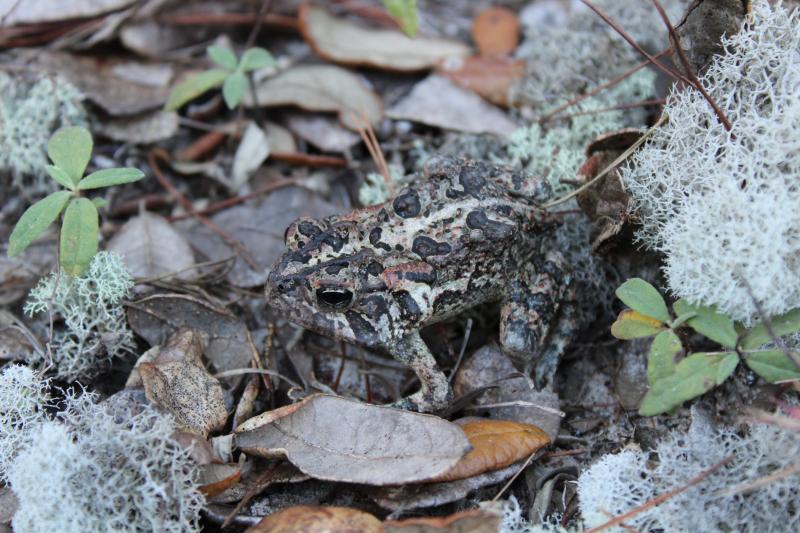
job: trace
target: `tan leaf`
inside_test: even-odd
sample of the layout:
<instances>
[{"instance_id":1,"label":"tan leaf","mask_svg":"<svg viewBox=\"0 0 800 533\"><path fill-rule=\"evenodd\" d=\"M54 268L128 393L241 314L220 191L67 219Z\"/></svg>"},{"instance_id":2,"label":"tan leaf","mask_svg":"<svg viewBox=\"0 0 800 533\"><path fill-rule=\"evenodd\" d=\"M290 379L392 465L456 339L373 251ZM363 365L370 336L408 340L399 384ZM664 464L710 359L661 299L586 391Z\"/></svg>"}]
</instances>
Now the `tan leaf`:
<instances>
[{"instance_id":1,"label":"tan leaf","mask_svg":"<svg viewBox=\"0 0 800 533\"><path fill-rule=\"evenodd\" d=\"M442 474L450 469L469 449L469 444L463 431L456 425L438 417L368 404L335 396L318 394L310 396L299 402L258 416L249 420L236 429L238 446L246 453L269 458L285 457L303 472L318 479L377 485L390 485L420 482Z\"/></svg>"},{"instance_id":2,"label":"tan leaf","mask_svg":"<svg viewBox=\"0 0 800 533\"><path fill-rule=\"evenodd\" d=\"M198 482L200 491L208 498L212 497L235 485L241 477L241 470L238 465L233 464L220 464L213 463L204 465L199 468Z\"/></svg>"},{"instance_id":3,"label":"tan leaf","mask_svg":"<svg viewBox=\"0 0 800 533\"><path fill-rule=\"evenodd\" d=\"M488 103L471 91L463 88L439 75L431 75L417 84L409 94L386 112L387 116L394 119L418 122L436 127L468 133L489 133L500 136L505 136L514 132L518 127L502 110Z\"/></svg>"},{"instance_id":4,"label":"tan leaf","mask_svg":"<svg viewBox=\"0 0 800 533\"><path fill-rule=\"evenodd\" d=\"M446 61L437 72L459 85L471 90L487 100L498 105L509 106L509 90L521 80L524 74L524 62L500 57L488 57L474 56L460 60Z\"/></svg>"},{"instance_id":5,"label":"tan leaf","mask_svg":"<svg viewBox=\"0 0 800 533\"><path fill-rule=\"evenodd\" d=\"M171 413L179 426L205 437L212 431L222 429L227 419L223 390L219 381L208 373L202 362L201 355L202 346L196 342L196 336L189 330L180 330L171 340L171 349L161 357L156 353L153 362L139 362L138 369L148 400L155 405ZM179 353L179 347L185 347L184 353Z\"/></svg>"},{"instance_id":6,"label":"tan leaf","mask_svg":"<svg viewBox=\"0 0 800 533\"><path fill-rule=\"evenodd\" d=\"M256 89L256 95L259 106L268 107L272 106L293 105L307 110L318 111L336 112L340 121L350 129L356 130L359 123L352 115L365 116L371 124L376 124L383 115L383 105L380 97L366 86L358 76L342 68L330 65L303 65L291 68L274 77L259 82ZM255 106L249 90L242 101L247 108Z\"/></svg>"},{"instance_id":7,"label":"tan leaf","mask_svg":"<svg viewBox=\"0 0 800 533\"><path fill-rule=\"evenodd\" d=\"M472 32L473 39L479 50L480 55L486 56L499 55L508 55L516 49L519 39L519 21L516 16L511 10L501 7L490 7L477 15L473 21Z\"/></svg>"},{"instance_id":8,"label":"tan leaf","mask_svg":"<svg viewBox=\"0 0 800 533\"><path fill-rule=\"evenodd\" d=\"M460 42L446 39L418 37L413 39L397 30L366 28L347 19L335 18L324 9L304 4L299 11L301 31L305 39L321 57L331 61L353 65L364 65L396 71L415 71L429 69L446 58L467 56L470 52L469 47Z\"/></svg>"},{"instance_id":9,"label":"tan leaf","mask_svg":"<svg viewBox=\"0 0 800 533\"><path fill-rule=\"evenodd\" d=\"M355 509L343 507L303 506L293 506L264 517L259 523L245 530L249 533L294 533L298 532L311 533L382 533L384 529L380 521L372 515Z\"/></svg>"},{"instance_id":10,"label":"tan leaf","mask_svg":"<svg viewBox=\"0 0 800 533\"><path fill-rule=\"evenodd\" d=\"M388 520L383 523L385 533L498 533L502 519L502 505L498 502L492 506L485 508L462 511L448 516L438 517L414 517L396 521Z\"/></svg>"},{"instance_id":11,"label":"tan leaf","mask_svg":"<svg viewBox=\"0 0 800 533\"><path fill-rule=\"evenodd\" d=\"M123 256L126 266L133 277L141 278L155 277L171 274L180 279L187 279L193 273L189 270L194 263L194 256L191 248L185 238L178 232L163 217L148 213L143 213L128 220L110 241L107 249Z\"/></svg>"},{"instance_id":12,"label":"tan leaf","mask_svg":"<svg viewBox=\"0 0 800 533\"><path fill-rule=\"evenodd\" d=\"M466 455L449 471L433 480L437 482L463 479L487 472L501 469L527 457L539 449L550 443L550 439L545 432L536 426L510 421L485 419L477 421L464 423L461 427L467 435L473 449Z\"/></svg>"}]
</instances>

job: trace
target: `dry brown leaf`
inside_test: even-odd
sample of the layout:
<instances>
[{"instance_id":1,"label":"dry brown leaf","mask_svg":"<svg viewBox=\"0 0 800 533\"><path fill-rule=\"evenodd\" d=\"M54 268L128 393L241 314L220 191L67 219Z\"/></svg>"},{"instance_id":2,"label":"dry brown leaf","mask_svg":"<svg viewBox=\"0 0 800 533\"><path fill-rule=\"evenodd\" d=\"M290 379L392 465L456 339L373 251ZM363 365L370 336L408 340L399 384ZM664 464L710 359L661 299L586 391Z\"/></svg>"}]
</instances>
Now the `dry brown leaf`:
<instances>
[{"instance_id":1,"label":"dry brown leaf","mask_svg":"<svg viewBox=\"0 0 800 533\"><path fill-rule=\"evenodd\" d=\"M117 117L99 117L98 131L113 140L137 144L148 144L174 137L179 128L179 121L177 112L166 112L162 110L154 110L131 116Z\"/></svg>"},{"instance_id":2,"label":"dry brown leaf","mask_svg":"<svg viewBox=\"0 0 800 533\"><path fill-rule=\"evenodd\" d=\"M271 458L284 456L304 473L319 479L376 485L391 485L420 482L437 476L449 470L470 448L464 433L458 426L438 417L368 404L331 395L316 394L308 397L300 402L254 417L236 428L238 446L246 453Z\"/></svg>"},{"instance_id":3,"label":"dry brown leaf","mask_svg":"<svg viewBox=\"0 0 800 533\"><path fill-rule=\"evenodd\" d=\"M460 500L479 489L500 483L508 479L519 471L524 463L522 461L506 468L460 480L440 483L411 484L398 487L379 487L369 494L375 503L386 509L393 511L403 511L440 506Z\"/></svg>"},{"instance_id":4,"label":"dry brown leaf","mask_svg":"<svg viewBox=\"0 0 800 533\"><path fill-rule=\"evenodd\" d=\"M295 134L319 149L326 152L344 152L350 149L361 141L360 136L346 128L333 118L322 114L311 114L299 112L288 115L286 120L288 128Z\"/></svg>"},{"instance_id":5,"label":"dry brown leaf","mask_svg":"<svg viewBox=\"0 0 800 533\"><path fill-rule=\"evenodd\" d=\"M499 347L487 345L477 351L463 363L456 374L453 384L454 392L457 397L469 396L476 391L490 387L474 399L475 409L482 411L486 409L484 405L496 405L488 411L493 419L510 420L533 425L542 429L552 440L558 435L563 415L559 410L559 397L550 390L535 390L529 380L518 372L509 358L500 352Z\"/></svg>"},{"instance_id":6,"label":"dry brown leaf","mask_svg":"<svg viewBox=\"0 0 800 533\"><path fill-rule=\"evenodd\" d=\"M297 148L296 143L292 134L288 129L274 122L267 121L262 125L267 137L267 141L271 152L284 153L292 153L297 152Z\"/></svg>"},{"instance_id":7,"label":"dry brown leaf","mask_svg":"<svg viewBox=\"0 0 800 533\"><path fill-rule=\"evenodd\" d=\"M153 350L148 352L152 361L139 361L137 366L148 400L155 405L171 413L178 426L205 437L211 432L221 429L227 420L223 389L219 381L210 374L203 365L202 352L205 345L196 333L189 329L180 329L168 342L163 355Z\"/></svg>"},{"instance_id":8,"label":"dry brown leaf","mask_svg":"<svg viewBox=\"0 0 800 533\"><path fill-rule=\"evenodd\" d=\"M464 57L470 53L469 47L460 42L446 39L418 37L413 39L398 30L366 28L349 20L335 17L322 8L305 5L299 11L301 31L306 40L320 56L328 60L353 65L364 65L396 71L415 71L428 69L445 59L452 57Z\"/></svg>"},{"instance_id":9,"label":"dry brown leaf","mask_svg":"<svg viewBox=\"0 0 800 533\"><path fill-rule=\"evenodd\" d=\"M352 508L328 506L293 506L264 517L258 524L247 529L247 533L382 533L384 529L380 521L370 514Z\"/></svg>"},{"instance_id":10,"label":"dry brown leaf","mask_svg":"<svg viewBox=\"0 0 800 533\"><path fill-rule=\"evenodd\" d=\"M62 52L37 50L35 54L28 56L30 61L48 71L64 77L84 93L88 99L95 103L112 116L127 116L159 108L165 103L170 91L169 85L159 86L143 83L136 83L121 77L115 72L115 68L121 61L110 60L105 57L90 57ZM124 64L131 65L127 60Z\"/></svg>"},{"instance_id":11,"label":"dry brown leaf","mask_svg":"<svg viewBox=\"0 0 800 533\"><path fill-rule=\"evenodd\" d=\"M199 490L208 498L215 496L236 484L240 480L242 472L239 466L235 464L222 464L212 463L200 466L198 477Z\"/></svg>"},{"instance_id":12,"label":"dry brown leaf","mask_svg":"<svg viewBox=\"0 0 800 533\"><path fill-rule=\"evenodd\" d=\"M471 90L487 100L498 105L506 106L510 105L509 91L521 80L525 71L524 62L501 57L488 57L474 56L461 60L445 61L436 72L461 86Z\"/></svg>"},{"instance_id":13,"label":"dry brown leaf","mask_svg":"<svg viewBox=\"0 0 800 533\"><path fill-rule=\"evenodd\" d=\"M267 141L267 137L263 130L251 121L248 124L235 152L231 174L231 189L236 192L240 191L242 187L246 184L252 175L263 163L269 155L271 149Z\"/></svg>"},{"instance_id":14,"label":"dry brown leaf","mask_svg":"<svg viewBox=\"0 0 800 533\"><path fill-rule=\"evenodd\" d=\"M138 278L150 278L171 274L180 279L190 278L192 273L190 269L194 263L194 256L191 248L185 238L173 228L167 220L160 216L149 213L143 213L127 221L109 243L107 249L122 255L130 274Z\"/></svg>"},{"instance_id":15,"label":"dry brown leaf","mask_svg":"<svg viewBox=\"0 0 800 533\"><path fill-rule=\"evenodd\" d=\"M3 27L7 27L20 24L27 24L58 21L70 19L93 17L101 14L119 10L134 2L134 0L71 0L67 2L54 2L50 0L26 0L21 2L14 0L0 0L0 19Z\"/></svg>"},{"instance_id":16,"label":"dry brown leaf","mask_svg":"<svg viewBox=\"0 0 800 533\"><path fill-rule=\"evenodd\" d=\"M133 331L154 346L162 344L176 331L183 327L196 329L208 335L210 340L204 354L218 371L247 368L251 360L255 360L257 356L249 331L241 320L224 309L218 308L205 301L191 296L174 294L160 294L144 298L128 305L128 319ZM240 378L229 378L232 383L239 382Z\"/></svg>"},{"instance_id":17,"label":"dry brown leaf","mask_svg":"<svg viewBox=\"0 0 800 533\"><path fill-rule=\"evenodd\" d=\"M519 21L516 15L509 9L495 6L484 10L475 17L472 28L472 36L481 56L508 55L515 50L519 41Z\"/></svg>"},{"instance_id":18,"label":"dry brown leaf","mask_svg":"<svg viewBox=\"0 0 800 533\"><path fill-rule=\"evenodd\" d=\"M410 93L385 113L388 117L399 120L408 120L436 127L468 133L489 133L504 137L514 132L519 127L498 108L486 102L474 93L457 85L440 75L431 75L416 85Z\"/></svg>"},{"instance_id":19,"label":"dry brown leaf","mask_svg":"<svg viewBox=\"0 0 800 533\"><path fill-rule=\"evenodd\" d=\"M150 363L140 363L139 368L148 400L153 404L171 413L178 426L206 437L210 432L220 430L225 425L227 414L224 403L224 392L218 380L214 378L201 366L186 362L157 365Z\"/></svg>"},{"instance_id":20,"label":"dry brown leaf","mask_svg":"<svg viewBox=\"0 0 800 533\"><path fill-rule=\"evenodd\" d=\"M239 400L236 406L234 413L232 425L235 428L244 421L251 417L255 407L255 402L260 388L261 378L258 374L254 374L249 377Z\"/></svg>"},{"instance_id":21,"label":"dry brown leaf","mask_svg":"<svg viewBox=\"0 0 800 533\"><path fill-rule=\"evenodd\" d=\"M506 467L523 459L551 442L547 434L541 429L535 426L511 421L483 419L460 424L468 438L473 449L466 455L449 471L433 480L435 482L459 480Z\"/></svg>"},{"instance_id":22,"label":"dry brown leaf","mask_svg":"<svg viewBox=\"0 0 800 533\"><path fill-rule=\"evenodd\" d=\"M383 523L385 533L498 533L503 516L501 503L497 502L494 505L463 511L445 517L415 517L397 521L388 520Z\"/></svg>"},{"instance_id":23,"label":"dry brown leaf","mask_svg":"<svg viewBox=\"0 0 800 533\"><path fill-rule=\"evenodd\" d=\"M314 111L336 112L340 121L350 129L357 130L358 121L353 116L365 116L373 126L383 115L383 105L379 96L367 87L359 77L348 70L331 65L304 65L291 68L274 77L263 80L257 84L256 97L259 106L265 107L291 105ZM252 96L248 90L242 102L247 107L254 107Z\"/></svg>"}]
</instances>

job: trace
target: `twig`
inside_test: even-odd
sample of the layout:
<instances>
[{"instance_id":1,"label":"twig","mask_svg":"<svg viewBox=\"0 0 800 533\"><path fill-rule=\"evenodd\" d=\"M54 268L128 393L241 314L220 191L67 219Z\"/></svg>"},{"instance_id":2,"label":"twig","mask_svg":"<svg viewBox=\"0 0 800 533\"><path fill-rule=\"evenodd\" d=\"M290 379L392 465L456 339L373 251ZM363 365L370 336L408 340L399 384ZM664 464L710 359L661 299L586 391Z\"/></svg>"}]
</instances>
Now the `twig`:
<instances>
[{"instance_id":1,"label":"twig","mask_svg":"<svg viewBox=\"0 0 800 533\"><path fill-rule=\"evenodd\" d=\"M465 330L458 356L455 364L452 370L448 379L448 383L452 383L455 375L460 366L471 334L471 330L473 325L473 319L467 319Z\"/></svg>"},{"instance_id":2,"label":"twig","mask_svg":"<svg viewBox=\"0 0 800 533\"><path fill-rule=\"evenodd\" d=\"M647 52L621 27L602 10L593 4L588 0L581 0L581 2L591 9L624 39L638 52L645 57L651 63L672 78L682 81L688 85L692 85L691 81L680 73L657 61L656 58Z\"/></svg>"},{"instance_id":3,"label":"twig","mask_svg":"<svg viewBox=\"0 0 800 533\"><path fill-rule=\"evenodd\" d=\"M735 458L735 454L731 454L702 472L683 485L660 495L632 509L631 510L585 532L586 533L595 533L611 527L619 525L638 514L650 508L655 507L663 503L669 499L687 490L705 479L730 462Z\"/></svg>"},{"instance_id":4,"label":"twig","mask_svg":"<svg viewBox=\"0 0 800 533\"><path fill-rule=\"evenodd\" d=\"M615 85L623 81L643 68L651 64L650 60L645 60L627 71L612 79L604 83L599 85L588 92L575 97L538 119L539 124L545 123L550 120L556 115L562 111ZM657 59L671 52L671 47L652 56Z\"/></svg>"},{"instance_id":5,"label":"twig","mask_svg":"<svg viewBox=\"0 0 800 533\"><path fill-rule=\"evenodd\" d=\"M651 0L668 29L672 43L672 47L676 52L683 67L690 81L692 86L700 92L712 108L725 129L729 132L732 130L732 125L726 116L706 90L695 74L689 62L681 45L679 37L675 28L670 21L659 0Z\"/></svg>"},{"instance_id":6,"label":"twig","mask_svg":"<svg viewBox=\"0 0 800 533\"><path fill-rule=\"evenodd\" d=\"M664 99L650 99L627 103L624 103L606 107L586 110L556 116L553 120L564 120L579 116L599 114L601 113L648 106L662 105L667 101Z\"/></svg>"},{"instance_id":7,"label":"twig","mask_svg":"<svg viewBox=\"0 0 800 533\"><path fill-rule=\"evenodd\" d=\"M203 209L188 213L168 217L169 221L181 220L196 215L194 214L207 215L243 202L269 192L289 186L297 185L298 181L294 178L281 178L258 188L247 194L233 197L213 204Z\"/></svg>"},{"instance_id":8,"label":"twig","mask_svg":"<svg viewBox=\"0 0 800 533\"><path fill-rule=\"evenodd\" d=\"M751 492L771 483L794 475L800 473L800 462L789 466L771 474L748 483L743 483L735 486L723 491L716 493L715 496L729 496Z\"/></svg>"},{"instance_id":9,"label":"twig","mask_svg":"<svg viewBox=\"0 0 800 533\"><path fill-rule=\"evenodd\" d=\"M226 518L220 527L223 529L227 528L239 512L251 499L264 490L271 484L271 479L274 475L276 469L281 464L280 460L271 465L261 474Z\"/></svg>"},{"instance_id":10,"label":"twig","mask_svg":"<svg viewBox=\"0 0 800 533\"><path fill-rule=\"evenodd\" d=\"M304 387L278 372L267 369L257 368L241 368L239 369L232 369L214 374L214 378L221 378L242 375L257 374L273 376L285 381L293 387L301 389Z\"/></svg>"},{"instance_id":11,"label":"twig","mask_svg":"<svg viewBox=\"0 0 800 533\"><path fill-rule=\"evenodd\" d=\"M539 450L535 450L535 451L531 453L524 463L519 469L507 482L496 495L492 498L491 502L493 503L497 501L505 492L510 486L529 465Z\"/></svg>"},{"instance_id":12,"label":"twig","mask_svg":"<svg viewBox=\"0 0 800 533\"><path fill-rule=\"evenodd\" d=\"M610 164L599 174L594 178L565 196L543 205L545 209L550 208L565 202L576 196L591 187L622 162L636 149L645 142L650 135L667 120L667 115L663 113L653 126L649 129L634 143Z\"/></svg>"},{"instance_id":13,"label":"twig","mask_svg":"<svg viewBox=\"0 0 800 533\"><path fill-rule=\"evenodd\" d=\"M243 244L223 230L216 224L209 219L197 212L192 204L169 180L158 165L157 160L161 159L166 162L170 160L169 155L162 148L154 148L148 154L148 162L152 169L155 176L161 185L193 216L221 238L235 250L249 266L255 270L259 270L261 268Z\"/></svg>"},{"instance_id":14,"label":"twig","mask_svg":"<svg viewBox=\"0 0 800 533\"><path fill-rule=\"evenodd\" d=\"M379 172L384 179L390 196L394 196L395 191L386 161L384 157L379 143L370 122L365 114L357 115L351 111L351 117L357 128L358 132L367 148Z\"/></svg>"}]
</instances>

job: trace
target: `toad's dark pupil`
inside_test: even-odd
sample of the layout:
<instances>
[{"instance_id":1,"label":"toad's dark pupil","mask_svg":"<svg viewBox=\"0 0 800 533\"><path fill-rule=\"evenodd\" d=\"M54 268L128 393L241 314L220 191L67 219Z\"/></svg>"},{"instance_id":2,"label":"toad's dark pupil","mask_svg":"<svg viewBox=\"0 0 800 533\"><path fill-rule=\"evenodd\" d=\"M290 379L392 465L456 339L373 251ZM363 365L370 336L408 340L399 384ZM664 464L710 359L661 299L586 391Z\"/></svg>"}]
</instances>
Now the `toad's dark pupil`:
<instances>
[{"instance_id":1,"label":"toad's dark pupil","mask_svg":"<svg viewBox=\"0 0 800 533\"><path fill-rule=\"evenodd\" d=\"M353 297L353 293L351 291L344 289L320 288L315 291L318 302L323 304L328 307L336 309L347 307L350 303Z\"/></svg>"}]
</instances>

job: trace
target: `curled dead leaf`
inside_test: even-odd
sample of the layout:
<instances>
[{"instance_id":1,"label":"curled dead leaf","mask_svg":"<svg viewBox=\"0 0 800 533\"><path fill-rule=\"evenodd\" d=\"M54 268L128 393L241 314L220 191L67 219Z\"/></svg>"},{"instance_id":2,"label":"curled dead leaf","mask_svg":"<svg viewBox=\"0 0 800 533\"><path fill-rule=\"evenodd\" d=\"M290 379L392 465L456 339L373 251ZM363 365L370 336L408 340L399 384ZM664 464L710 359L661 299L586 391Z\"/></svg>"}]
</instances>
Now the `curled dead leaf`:
<instances>
[{"instance_id":1,"label":"curled dead leaf","mask_svg":"<svg viewBox=\"0 0 800 533\"><path fill-rule=\"evenodd\" d=\"M177 425L206 437L210 432L222 429L227 419L227 412L224 401L224 393L221 385L217 379L210 375L204 367L192 361L182 361L159 364L142 363L138 366L148 400L153 404L171 413Z\"/></svg>"},{"instance_id":2,"label":"curled dead leaf","mask_svg":"<svg viewBox=\"0 0 800 533\"><path fill-rule=\"evenodd\" d=\"M450 470L432 481L437 482L463 479L491 471L498 470L522 460L551 442L547 434L541 429L532 425L511 421L484 419L460 424L468 438L473 449L466 455Z\"/></svg>"},{"instance_id":3,"label":"curled dead leaf","mask_svg":"<svg viewBox=\"0 0 800 533\"><path fill-rule=\"evenodd\" d=\"M384 529L380 521L370 514L354 509L345 507L301 506L294 506L282 510L265 517L256 525L245 530L249 533L295 533L299 531L307 533L382 533Z\"/></svg>"},{"instance_id":4,"label":"curled dead leaf","mask_svg":"<svg viewBox=\"0 0 800 533\"><path fill-rule=\"evenodd\" d=\"M241 477L241 470L239 466L234 464L224 464L210 463L199 468L198 482L200 491L208 498L215 496L236 484Z\"/></svg>"},{"instance_id":5,"label":"curled dead leaf","mask_svg":"<svg viewBox=\"0 0 800 533\"><path fill-rule=\"evenodd\" d=\"M259 106L269 107L273 106L292 105L308 110L317 111L336 112L340 121L351 130L358 131L358 122L356 117L364 116L373 126L383 115L383 106L381 98L366 86L358 76L347 70L331 65L304 65L291 68L274 77L259 82L256 89L256 99ZM242 102L247 107L255 106L248 90Z\"/></svg>"},{"instance_id":6,"label":"curled dead leaf","mask_svg":"<svg viewBox=\"0 0 800 533\"><path fill-rule=\"evenodd\" d=\"M450 469L470 448L464 432L456 425L438 417L368 404L331 395L318 394L307 397L300 402L267 412L247 421L236 429L238 446L246 453L268 458L285 457L303 472L318 479L375 485L390 485L421 482L442 474Z\"/></svg>"},{"instance_id":7,"label":"curled dead leaf","mask_svg":"<svg viewBox=\"0 0 800 533\"><path fill-rule=\"evenodd\" d=\"M300 8L299 17L302 34L318 55L328 60L349 65L364 65L396 71L416 71L431 68L444 59L452 57L463 57L469 55L469 47L460 42L446 39L418 37L413 39L398 30L366 28L349 20L335 17L322 8L305 5Z\"/></svg>"}]
</instances>

